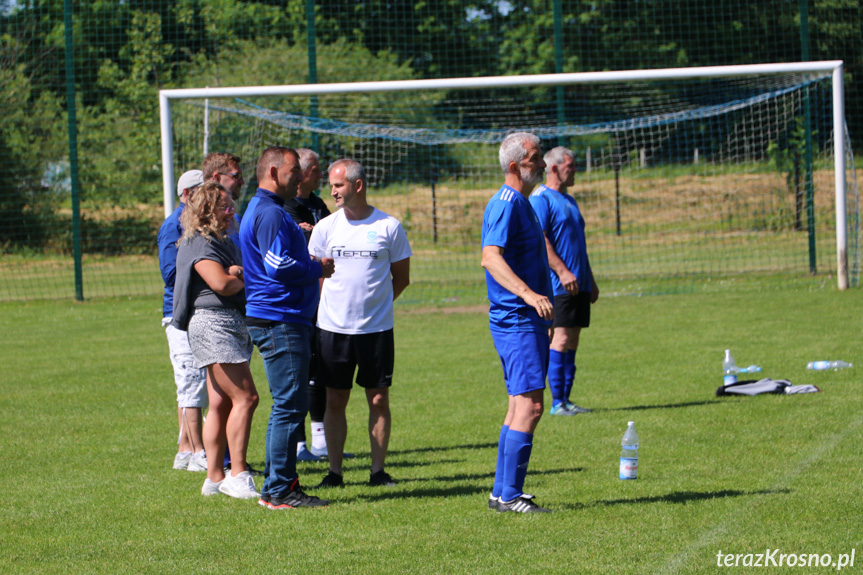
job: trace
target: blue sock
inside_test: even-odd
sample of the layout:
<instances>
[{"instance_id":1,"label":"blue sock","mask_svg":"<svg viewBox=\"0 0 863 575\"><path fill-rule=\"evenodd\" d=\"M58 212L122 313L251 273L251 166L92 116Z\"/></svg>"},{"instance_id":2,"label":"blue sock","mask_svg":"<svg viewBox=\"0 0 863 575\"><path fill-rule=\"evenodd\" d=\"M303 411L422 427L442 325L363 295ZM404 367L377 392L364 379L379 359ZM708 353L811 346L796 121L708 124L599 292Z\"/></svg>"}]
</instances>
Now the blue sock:
<instances>
[{"instance_id":1,"label":"blue sock","mask_svg":"<svg viewBox=\"0 0 863 575\"><path fill-rule=\"evenodd\" d=\"M501 495L501 499L508 502L522 495L524 483L527 471L532 448L532 442L533 434L509 430L506 437L503 483L503 489Z\"/></svg>"},{"instance_id":2,"label":"blue sock","mask_svg":"<svg viewBox=\"0 0 863 575\"><path fill-rule=\"evenodd\" d=\"M552 406L556 406L564 402L566 397L565 392L565 354L554 350L550 350L549 355L548 380L552 398Z\"/></svg>"},{"instance_id":3,"label":"blue sock","mask_svg":"<svg viewBox=\"0 0 863 575\"><path fill-rule=\"evenodd\" d=\"M492 496L496 497L500 497L503 486L503 475L504 463L505 443L509 427L505 425L502 426L499 438L497 460Z\"/></svg>"},{"instance_id":4,"label":"blue sock","mask_svg":"<svg viewBox=\"0 0 863 575\"><path fill-rule=\"evenodd\" d=\"M577 368L575 364L576 350L567 350L564 361L565 375L565 391L564 396L566 401L569 401L570 395L572 389Z\"/></svg>"}]
</instances>

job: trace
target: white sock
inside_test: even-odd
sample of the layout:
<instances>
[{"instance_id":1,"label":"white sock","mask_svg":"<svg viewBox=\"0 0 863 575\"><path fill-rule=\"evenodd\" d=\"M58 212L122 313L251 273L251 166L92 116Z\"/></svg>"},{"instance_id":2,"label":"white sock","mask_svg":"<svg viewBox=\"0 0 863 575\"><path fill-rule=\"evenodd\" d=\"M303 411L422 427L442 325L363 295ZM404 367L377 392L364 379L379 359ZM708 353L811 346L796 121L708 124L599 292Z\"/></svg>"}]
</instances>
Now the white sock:
<instances>
[{"instance_id":1,"label":"white sock","mask_svg":"<svg viewBox=\"0 0 863 575\"><path fill-rule=\"evenodd\" d=\"M311 421L312 445L315 450L326 449L326 441L323 422L317 422Z\"/></svg>"},{"instance_id":2,"label":"white sock","mask_svg":"<svg viewBox=\"0 0 863 575\"><path fill-rule=\"evenodd\" d=\"M205 450L200 450L202 451L199 451L194 454L197 458L201 458L205 457Z\"/></svg>"},{"instance_id":3,"label":"white sock","mask_svg":"<svg viewBox=\"0 0 863 575\"><path fill-rule=\"evenodd\" d=\"M177 455L180 459L185 459L191 457L193 453L190 451L185 451L181 452L178 452Z\"/></svg>"},{"instance_id":4,"label":"white sock","mask_svg":"<svg viewBox=\"0 0 863 575\"><path fill-rule=\"evenodd\" d=\"M301 452L302 450L306 449L306 442L304 441L298 441L297 444L297 453Z\"/></svg>"}]
</instances>

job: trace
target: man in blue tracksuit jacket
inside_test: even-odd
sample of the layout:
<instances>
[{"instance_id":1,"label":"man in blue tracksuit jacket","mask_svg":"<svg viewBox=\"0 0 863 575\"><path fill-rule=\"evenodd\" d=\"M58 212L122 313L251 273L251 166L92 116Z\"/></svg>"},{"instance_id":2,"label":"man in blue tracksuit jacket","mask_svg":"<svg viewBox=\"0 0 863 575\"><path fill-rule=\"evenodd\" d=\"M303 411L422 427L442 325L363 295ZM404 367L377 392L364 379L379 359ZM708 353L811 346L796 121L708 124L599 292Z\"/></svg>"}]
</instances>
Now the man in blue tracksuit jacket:
<instances>
[{"instance_id":1,"label":"man in blue tracksuit jacket","mask_svg":"<svg viewBox=\"0 0 863 575\"><path fill-rule=\"evenodd\" d=\"M267 427L265 477L259 504L272 509L325 506L329 502L305 494L300 486L296 469L296 431L303 421L308 407L308 371L311 353L310 344L311 323L319 296L319 279L331 276L334 269L333 258L314 259L309 254L303 233L284 208L284 201L296 197L298 185L303 179L296 150L284 147L270 147L262 153L257 166L258 189L243 215L239 236L245 279L247 325L253 341L260 351L273 400L273 406Z\"/></svg>"}]
</instances>

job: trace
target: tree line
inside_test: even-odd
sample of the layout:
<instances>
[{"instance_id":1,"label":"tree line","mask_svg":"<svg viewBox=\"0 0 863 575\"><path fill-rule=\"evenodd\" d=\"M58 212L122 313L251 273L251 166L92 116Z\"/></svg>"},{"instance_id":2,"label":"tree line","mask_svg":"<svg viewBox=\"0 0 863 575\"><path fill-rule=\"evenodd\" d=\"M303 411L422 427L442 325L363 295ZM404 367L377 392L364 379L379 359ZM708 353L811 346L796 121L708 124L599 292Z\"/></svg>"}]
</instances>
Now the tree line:
<instances>
[{"instance_id":1,"label":"tree line","mask_svg":"<svg viewBox=\"0 0 863 575\"><path fill-rule=\"evenodd\" d=\"M122 2L79 0L73 3L74 66L81 197L83 204L125 206L162 201L157 91L162 88L309 82L309 51L315 49L317 81L334 82L568 72L799 61L808 51L809 59L843 59L846 63L846 107L851 136L859 138L863 125L861 95L857 80L863 59L863 7L859 1L768 0L717 3L711 0L560 0L556 7L554 0L332 0L327 2L300 0L126 0ZM66 103L64 2L60 0L7 0L0 2L0 158L12 171L12 184L0 189L0 220L15 224L0 226L0 246L36 244L58 223L52 220L66 206L64 175L68 173L68 137L65 114Z\"/></svg>"}]
</instances>

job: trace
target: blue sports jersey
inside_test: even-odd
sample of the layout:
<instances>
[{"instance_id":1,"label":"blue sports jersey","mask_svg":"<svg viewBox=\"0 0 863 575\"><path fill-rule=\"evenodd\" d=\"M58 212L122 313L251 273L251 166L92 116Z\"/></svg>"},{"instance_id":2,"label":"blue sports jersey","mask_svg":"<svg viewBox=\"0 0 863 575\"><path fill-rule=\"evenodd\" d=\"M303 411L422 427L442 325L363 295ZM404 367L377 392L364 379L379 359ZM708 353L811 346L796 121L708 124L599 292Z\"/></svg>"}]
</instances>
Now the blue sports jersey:
<instances>
[{"instance_id":1,"label":"blue sports jersey","mask_svg":"<svg viewBox=\"0 0 863 575\"><path fill-rule=\"evenodd\" d=\"M503 248L503 258L515 274L536 293L552 298L552 293L545 242L537 217L526 198L519 192L505 185L491 198L484 212L482 234L482 247L495 246ZM489 321L492 328L502 330L529 331L546 328L550 323L540 318L534 308L504 288L486 271L487 290L490 303Z\"/></svg>"},{"instance_id":2,"label":"blue sports jersey","mask_svg":"<svg viewBox=\"0 0 863 575\"><path fill-rule=\"evenodd\" d=\"M164 284L163 307L163 317L170 317L173 312L173 299L176 274L176 263L178 250L177 242L184 232L179 220L186 203L182 203L168 216L159 229L157 240L160 268Z\"/></svg>"},{"instance_id":3,"label":"blue sports jersey","mask_svg":"<svg viewBox=\"0 0 863 575\"><path fill-rule=\"evenodd\" d=\"M558 256L577 279L579 291L587 293L593 291L592 275L585 242L585 222L575 198L543 185L531 194L529 201L538 218L543 231L550 241ZM555 296L568 294L554 271L549 271Z\"/></svg>"},{"instance_id":4,"label":"blue sports jersey","mask_svg":"<svg viewBox=\"0 0 863 575\"><path fill-rule=\"evenodd\" d=\"M246 315L255 318L280 322L303 323L309 325L316 309L319 295L318 281L322 274L321 263L311 260L303 233L284 209L284 201L270 191L259 188L247 207L240 226L240 247L242 252L246 298Z\"/></svg>"}]
</instances>

